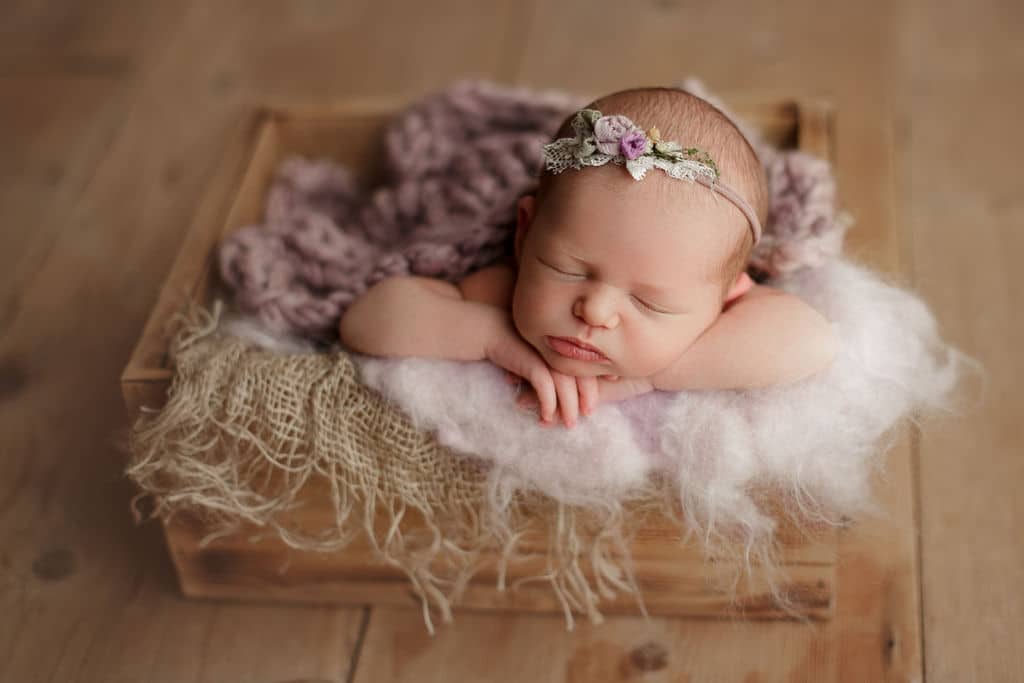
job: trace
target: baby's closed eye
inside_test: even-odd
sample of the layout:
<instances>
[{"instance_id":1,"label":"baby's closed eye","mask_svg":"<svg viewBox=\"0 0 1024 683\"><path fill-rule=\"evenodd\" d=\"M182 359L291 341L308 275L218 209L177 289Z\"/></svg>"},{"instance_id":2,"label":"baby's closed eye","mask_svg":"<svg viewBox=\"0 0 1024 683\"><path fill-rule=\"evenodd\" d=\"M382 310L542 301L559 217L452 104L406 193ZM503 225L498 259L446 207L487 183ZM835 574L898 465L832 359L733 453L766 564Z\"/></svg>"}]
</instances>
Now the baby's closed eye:
<instances>
[{"instance_id":1,"label":"baby's closed eye","mask_svg":"<svg viewBox=\"0 0 1024 683\"><path fill-rule=\"evenodd\" d=\"M582 277L586 277L586 274L582 273L569 272L551 264L546 262L538 257L537 261L547 268L554 271L566 276L582 278Z\"/></svg>"},{"instance_id":2,"label":"baby's closed eye","mask_svg":"<svg viewBox=\"0 0 1024 683\"><path fill-rule=\"evenodd\" d=\"M638 307L644 310L661 315L679 315L679 313L634 294L630 294L630 298L636 303ZM588 274L570 271L548 263L537 257L537 261L547 268L575 281L586 278Z\"/></svg>"},{"instance_id":3,"label":"baby's closed eye","mask_svg":"<svg viewBox=\"0 0 1024 683\"><path fill-rule=\"evenodd\" d=\"M634 300L638 302L646 308L656 313L664 315L678 315L676 312L670 311L648 302L632 294Z\"/></svg>"}]
</instances>

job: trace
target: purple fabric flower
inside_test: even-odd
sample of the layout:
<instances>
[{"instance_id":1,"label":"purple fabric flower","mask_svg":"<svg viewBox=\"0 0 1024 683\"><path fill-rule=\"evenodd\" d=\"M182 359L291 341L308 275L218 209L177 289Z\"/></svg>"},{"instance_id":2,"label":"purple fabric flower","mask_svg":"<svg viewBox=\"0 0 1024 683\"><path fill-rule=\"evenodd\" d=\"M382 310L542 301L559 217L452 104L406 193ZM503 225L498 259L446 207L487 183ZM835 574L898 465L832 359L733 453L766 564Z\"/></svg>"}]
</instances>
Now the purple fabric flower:
<instances>
[{"instance_id":1,"label":"purple fabric flower","mask_svg":"<svg viewBox=\"0 0 1024 683\"><path fill-rule=\"evenodd\" d=\"M633 160L642 155L646 151L647 145L647 139L644 133L638 130L627 132L620 140L620 147L622 155L629 160Z\"/></svg>"},{"instance_id":2,"label":"purple fabric flower","mask_svg":"<svg viewBox=\"0 0 1024 683\"><path fill-rule=\"evenodd\" d=\"M620 142L627 133L636 130L635 124L627 117L619 115L603 116L594 123L594 133L598 149L601 153L614 156L620 153Z\"/></svg>"}]
</instances>

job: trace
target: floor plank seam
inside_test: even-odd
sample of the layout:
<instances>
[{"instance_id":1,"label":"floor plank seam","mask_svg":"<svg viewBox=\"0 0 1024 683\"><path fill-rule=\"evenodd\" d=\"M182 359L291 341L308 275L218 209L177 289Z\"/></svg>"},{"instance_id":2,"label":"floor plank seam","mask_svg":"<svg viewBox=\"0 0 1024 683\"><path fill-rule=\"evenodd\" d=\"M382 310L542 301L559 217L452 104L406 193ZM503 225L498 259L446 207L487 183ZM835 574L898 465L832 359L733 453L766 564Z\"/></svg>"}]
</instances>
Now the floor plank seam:
<instances>
[{"instance_id":1,"label":"floor plank seam","mask_svg":"<svg viewBox=\"0 0 1024 683\"><path fill-rule=\"evenodd\" d=\"M921 429L914 424L910 430L911 486L913 501L913 528L914 554L916 559L917 589L918 639L919 643L921 679L922 683L928 683L925 631L923 544L922 538L923 526L923 516L921 464L920 452L921 448Z\"/></svg>"},{"instance_id":2,"label":"floor plank seam","mask_svg":"<svg viewBox=\"0 0 1024 683\"><path fill-rule=\"evenodd\" d=\"M355 645L352 652L350 665L345 678L345 683L354 683L361 652L365 639L372 610L369 606L364 607L359 630Z\"/></svg>"}]
</instances>

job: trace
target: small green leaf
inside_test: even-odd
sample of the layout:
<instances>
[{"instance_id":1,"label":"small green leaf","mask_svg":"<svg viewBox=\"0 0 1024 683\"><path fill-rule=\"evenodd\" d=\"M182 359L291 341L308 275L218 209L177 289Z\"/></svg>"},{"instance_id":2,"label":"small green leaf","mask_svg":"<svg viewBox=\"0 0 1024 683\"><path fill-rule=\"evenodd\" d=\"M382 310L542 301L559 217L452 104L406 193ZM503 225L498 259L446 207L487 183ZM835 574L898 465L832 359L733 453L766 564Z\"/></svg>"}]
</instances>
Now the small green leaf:
<instances>
[{"instance_id":1,"label":"small green leaf","mask_svg":"<svg viewBox=\"0 0 1024 683\"><path fill-rule=\"evenodd\" d=\"M596 122L596 121L602 117L601 112L593 109L582 109L578 114L579 117L589 125L592 130Z\"/></svg>"}]
</instances>

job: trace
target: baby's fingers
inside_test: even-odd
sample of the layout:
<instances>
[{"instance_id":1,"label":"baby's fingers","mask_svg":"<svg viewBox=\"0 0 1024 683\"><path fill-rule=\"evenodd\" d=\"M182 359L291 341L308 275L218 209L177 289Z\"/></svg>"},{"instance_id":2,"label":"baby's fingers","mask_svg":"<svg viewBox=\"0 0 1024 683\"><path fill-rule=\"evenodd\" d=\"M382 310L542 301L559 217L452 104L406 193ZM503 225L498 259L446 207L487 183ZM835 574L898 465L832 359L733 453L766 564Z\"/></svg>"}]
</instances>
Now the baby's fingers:
<instances>
[{"instance_id":1,"label":"baby's fingers","mask_svg":"<svg viewBox=\"0 0 1024 683\"><path fill-rule=\"evenodd\" d=\"M557 406L557 400L555 386L551 374L546 367L539 367L531 372L530 378L530 382L533 387L540 405L540 413L541 419L545 422L550 422L553 420L555 411Z\"/></svg>"},{"instance_id":2,"label":"baby's fingers","mask_svg":"<svg viewBox=\"0 0 1024 683\"><path fill-rule=\"evenodd\" d=\"M577 387L577 378L557 372L552 373L557 395L558 405L563 421L568 428L575 426L579 412L579 399Z\"/></svg>"},{"instance_id":3,"label":"baby's fingers","mask_svg":"<svg viewBox=\"0 0 1024 683\"><path fill-rule=\"evenodd\" d=\"M577 382L580 398L580 412L584 415L591 415L599 402L599 390L597 378L593 377L578 377Z\"/></svg>"}]
</instances>

